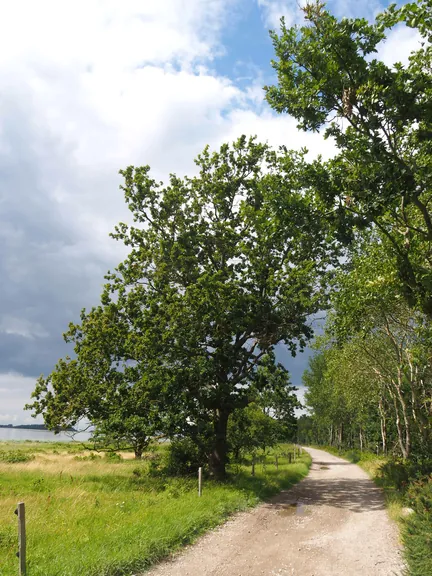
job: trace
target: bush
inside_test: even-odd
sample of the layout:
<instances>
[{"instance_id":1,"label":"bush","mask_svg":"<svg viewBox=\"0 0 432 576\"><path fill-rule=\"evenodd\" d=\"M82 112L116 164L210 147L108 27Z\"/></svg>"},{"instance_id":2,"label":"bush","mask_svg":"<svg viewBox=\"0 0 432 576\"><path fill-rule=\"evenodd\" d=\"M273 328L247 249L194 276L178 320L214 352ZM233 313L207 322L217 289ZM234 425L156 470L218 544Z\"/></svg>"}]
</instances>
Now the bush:
<instances>
[{"instance_id":1,"label":"bush","mask_svg":"<svg viewBox=\"0 0 432 576\"><path fill-rule=\"evenodd\" d=\"M93 453L88 454L90 455L84 456L76 456L75 455L74 460L81 461L94 461L100 459L101 457L100 455Z\"/></svg>"},{"instance_id":2,"label":"bush","mask_svg":"<svg viewBox=\"0 0 432 576\"><path fill-rule=\"evenodd\" d=\"M410 505L418 514L427 516L431 523L430 525L432 529L432 474L415 481L411 484L407 492L407 497Z\"/></svg>"},{"instance_id":3,"label":"bush","mask_svg":"<svg viewBox=\"0 0 432 576\"><path fill-rule=\"evenodd\" d=\"M432 574L432 474L412 483L407 492L408 502L415 512L406 519L403 534L403 540L405 548L405 552L410 572L410 576L423 576L427 574Z\"/></svg>"},{"instance_id":4,"label":"bush","mask_svg":"<svg viewBox=\"0 0 432 576\"><path fill-rule=\"evenodd\" d=\"M361 461L362 457L362 455L359 451L355 450L352 450L347 453L347 459L353 463L357 463Z\"/></svg>"},{"instance_id":5,"label":"bush","mask_svg":"<svg viewBox=\"0 0 432 576\"><path fill-rule=\"evenodd\" d=\"M166 470L168 474L177 475L182 475L195 474L199 466L202 466L202 459L200 456L198 446L189 438L185 438L172 441L167 450L166 457Z\"/></svg>"},{"instance_id":6,"label":"bush","mask_svg":"<svg viewBox=\"0 0 432 576\"><path fill-rule=\"evenodd\" d=\"M405 492L411 482L422 479L432 473L432 463L430 460L416 461L391 460L382 466L380 470L381 476L391 481L399 491Z\"/></svg>"},{"instance_id":7,"label":"bush","mask_svg":"<svg viewBox=\"0 0 432 576\"><path fill-rule=\"evenodd\" d=\"M28 453L21 451L0 451L0 462L11 463L19 463L28 462L34 459L34 454Z\"/></svg>"},{"instance_id":8,"label":"bush","mask_svg":"<svg viewBox=\"0 0 432 576\"><path fill-rule=\"evenodd\" d=\"M105 454L105 458L111 462L119 462L122 460L122 456L119 454L115 452L106 452Z\"/></svg>"}]
</instances>

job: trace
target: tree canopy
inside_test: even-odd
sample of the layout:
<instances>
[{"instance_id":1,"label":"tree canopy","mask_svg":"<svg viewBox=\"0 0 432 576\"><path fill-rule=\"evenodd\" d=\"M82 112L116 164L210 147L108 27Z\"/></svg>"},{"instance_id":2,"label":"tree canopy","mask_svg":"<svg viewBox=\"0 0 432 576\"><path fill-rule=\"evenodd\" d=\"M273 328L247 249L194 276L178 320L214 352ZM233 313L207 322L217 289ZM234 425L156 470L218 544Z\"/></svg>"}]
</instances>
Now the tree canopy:
<instances>
[{"instance_id":1,"label":"tree canopy","mask_svg":"<svg viewBox=\"0 0 432 576\"><path fill-rule=\"evenodd\" d=\"M328 217L333 220L341 238L351 241L356 228L373 227L379 230L384 245L393 256L402 291L411 307L416 306L432 318L432 216L430 211L431 191L432 80L431 69L432 48L430 42L432 7L429 0L422 0L399 7L392 5L371 23L364 19L337 19L319 2L307 4L304 10L306 25L287 27L282 20L280 33L271 32L276 56L273 65L277 73L278 85L266 87L266 98L272 108L281 113L288 113L297 119L301 129L316 131L323 129L326 137L333 138L340 153L326 163L319 159L310 165L304 184L314 189L327 207ZM390 29L402 25L417 29L422 41L417 50L411 53L408 64L395 63L392 67L374 57Z\"/></svg>"}]
</instances>

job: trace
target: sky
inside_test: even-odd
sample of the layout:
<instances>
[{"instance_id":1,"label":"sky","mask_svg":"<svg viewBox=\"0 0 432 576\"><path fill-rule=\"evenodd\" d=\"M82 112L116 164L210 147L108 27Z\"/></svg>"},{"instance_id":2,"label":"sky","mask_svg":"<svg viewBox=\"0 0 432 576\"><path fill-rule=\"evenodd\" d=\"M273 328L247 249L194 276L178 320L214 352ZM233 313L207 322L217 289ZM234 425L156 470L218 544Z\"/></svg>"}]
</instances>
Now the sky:
<instances>
[{"instance_id":1,"label":"sky","mask_svg":"<svg viewBox=\"0 0 432 576\"><path fill-rule=\"evenodd\" d=\"M182 175L194 173L194 159L207 143L214 148L241 135L257 135L259 140L292 148L307 147L312 155L332 156L333 145L316 134L298 133L294 119L274 114L264 102L262 86L276 81L270 63L273 52L267 29L277 29L282 14L290 24L302 21L298 0L64 0L0 0L0 424L35 422L23 409L39 375L50 373L58 359L71 352L61 337L70 322L78 321L80 310L98 304L105 273L124 259L126 249L107 236L119 221L131 221L120 190L118 170L132 164L151 166L154 177L164 180L172 172ZM380 50L380 57L388 63L405 60L419 39L411 29L395 29ZM329 0L328 7L338 16L362 16L370 19L384 6L375 0ZM279 347L278 356L292 372L292 383L299 385L309 352L290 360L286 351Z\"/></svg>"}]
</instances>

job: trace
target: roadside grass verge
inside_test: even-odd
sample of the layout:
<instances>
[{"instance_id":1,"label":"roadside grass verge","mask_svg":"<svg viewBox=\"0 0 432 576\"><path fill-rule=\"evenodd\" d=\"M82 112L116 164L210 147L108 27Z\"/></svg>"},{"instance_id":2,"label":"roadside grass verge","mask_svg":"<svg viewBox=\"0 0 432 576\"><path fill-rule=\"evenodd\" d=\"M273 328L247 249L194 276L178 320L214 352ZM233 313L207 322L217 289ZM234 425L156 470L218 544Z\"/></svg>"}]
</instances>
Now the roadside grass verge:
<instances>
[{"instance_id":1,"label":"roadside grass verge","mask_svg":"<svg viewBox=\"0 0 432 576\"><path fill-rule=\"evenodd\" d=\"M0 576L17 573L17 550L16 517L13 513L18 500L26 503L28 576L117 576L134 574L196 539L200 534L224 521L230 514L250 507L293 485L307 475L311 458L305 453L290 465L285 457L279 457L279 470L275 468L274 457L270 452L255 468L255 476L251 476L250 462L240 466L233 466L228 480L221 484L206 478L203 484L203 496L198 498L196 478L169 477L155 471L151 455L142 461L91 457L89 452L58 445L32 450L31 442L21 447L15 443L7 448L0 444L0 451L16 453L21 451L32 457L26 461L0 460Z\"/></svg>"},{"instance_id":2,"label":"roadside grass verge","mask_svg":"<svg viewBox=\"0 0 432 576\"><path fill-rule=\"evenodd\" d=\"M428 460L421 463L405 462L382 456L378 456L370 452L354 450L342 450L329 446L315 446L318 448L357 464L364 469L375 483L383 489L389 516L399 524L404 550L404 555L407 566L406 576L424 576L432 573L432 461Z\"/></svg>"}]
</instances>

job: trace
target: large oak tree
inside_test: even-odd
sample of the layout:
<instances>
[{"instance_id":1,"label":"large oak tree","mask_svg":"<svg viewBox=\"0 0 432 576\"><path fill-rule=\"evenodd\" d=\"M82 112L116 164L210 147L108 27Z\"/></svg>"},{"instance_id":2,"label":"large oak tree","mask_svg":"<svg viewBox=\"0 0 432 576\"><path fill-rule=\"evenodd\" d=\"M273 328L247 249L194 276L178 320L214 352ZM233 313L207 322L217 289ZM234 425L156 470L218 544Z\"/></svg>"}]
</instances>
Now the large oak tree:
<instances>
[{"instance_id":1,"label":"large oak tree","mask_svg":"<svg viewBox=\"0 0 432 576\"><path fill-rule=\"evenodd\" d=\"M198 171L195 176L182 178L172 174L166 185L151 178L149 167L130 167L123 171L125 199L133 215L135 225L119 224L113 237L129 246L130 254L107 279L100 307L82 316L82 324L70 327L67 338L75 343L76 359L61 361L52 375L39 380L34 408L48 416L48 422L75 419L81 414L92 420L94 414L100 419L99 406L122 406L121 397L130 398L136 389L140 416L147 416L153 427L174 436L181 434L205 438L210 467L216 477L224 477L227 451L227 423L233 411L247 406L254 397L253 388L266 385L257 368L279 342L285 343L292 353L303 347L313 333L307 318L320 308L323 294L321 281L327 265L329 244L318 213L301 186L299 176L304 164L303 153L274 152L266 145L242 137L232 145L223 145L217 153L206 148L196 161Z\"/></svg>"}]
</instances>

